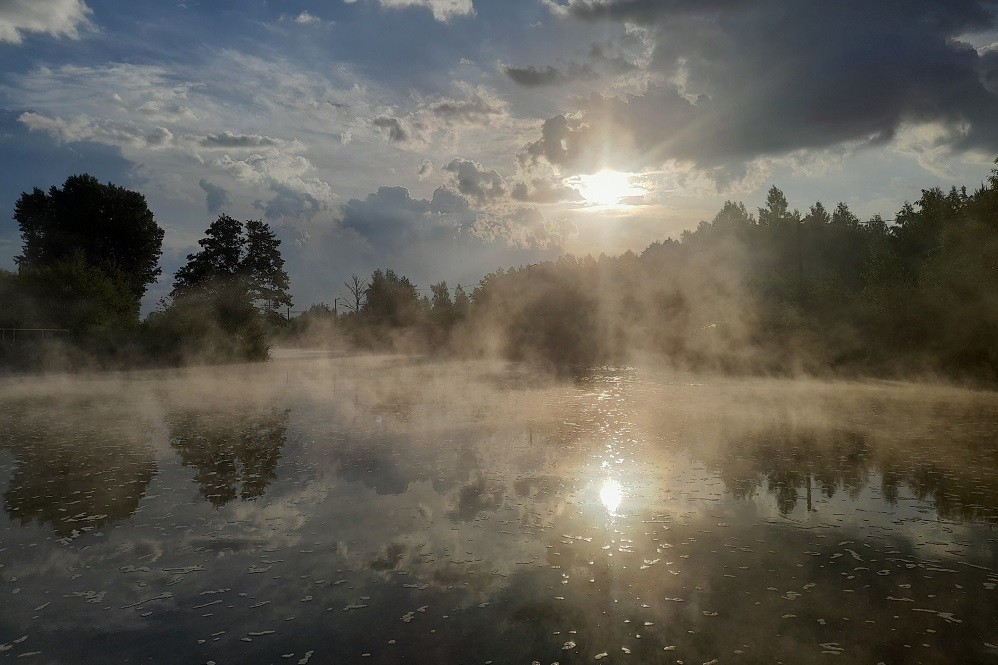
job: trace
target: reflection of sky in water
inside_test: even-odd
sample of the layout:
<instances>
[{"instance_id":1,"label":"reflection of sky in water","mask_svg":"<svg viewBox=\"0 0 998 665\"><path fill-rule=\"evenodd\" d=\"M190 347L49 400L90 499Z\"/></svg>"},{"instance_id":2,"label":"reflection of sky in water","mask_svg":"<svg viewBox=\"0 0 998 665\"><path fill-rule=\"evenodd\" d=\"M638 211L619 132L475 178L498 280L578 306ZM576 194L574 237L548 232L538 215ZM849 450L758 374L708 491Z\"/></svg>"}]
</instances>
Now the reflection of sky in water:
<instances>
[{"instance_id":1,"label":"reflection of sky in water","mask_svg":"<svg viewBox=\"0 0 998 665\"><path fill-rule=\"evenodd\" d=\"M36 652L41 662L302 662L619 662L809 662L837 653L836 662L970 662L998 656L995 520L998 496L996 452L987 444L998 412L994 398L951 391L915 393L902 386L734 381L692 386L677 379L654 381L633 370L595 374L565 386L488 365L310 358L249 368L149 374L33 389L0 386L6 409L0 435L0 484L6 509L0 520L0 652L9 657Z\"/></svg>"}]
</instances>

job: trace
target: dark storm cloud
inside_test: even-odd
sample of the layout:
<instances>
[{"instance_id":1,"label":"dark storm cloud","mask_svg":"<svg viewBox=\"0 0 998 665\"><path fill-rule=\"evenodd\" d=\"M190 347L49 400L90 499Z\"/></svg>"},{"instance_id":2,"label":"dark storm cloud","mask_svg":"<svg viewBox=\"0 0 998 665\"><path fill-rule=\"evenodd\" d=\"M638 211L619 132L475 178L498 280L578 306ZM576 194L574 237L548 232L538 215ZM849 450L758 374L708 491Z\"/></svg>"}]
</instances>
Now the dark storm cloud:
<instances>
[{"instance_id":1,"label":"dark storm cloud","mask_svg":"<svg viewBox=\"0 0 998 665\"><path fill-rule=\"evenodd\" d=\"M656 42L649 68L658 78L644 94L612 99L594 96L582 104L579 113L553 117L545 123L541 139L529 146L526 155L582 170L608 165L631 169L676 158L708 167L725 167L757 157L853 142L881 143L893 139L905 123L937 123L947 129L943 144L954 149L980 148L998 151L998 67L990 51L980 54L958 37L997 26L995 2L969 1L805 2L717 0L706 2L687 0L572 0L555 11L589 21L610 20L630 21L650 30Z\"/></svg>"},{"instance_id":2,"label":"dark storm cloud","mask_svg":"<svg viewBox=\"0 0 998 665\"><path fill-rule=\"evenodd\" d=\"M220 212L223 208L232 204L232 201L226 189L220 186L211 183L204 179L199 180L199 186L206 194L206 204L208 212L213 214Z\"/></svg>"}]
</instances>

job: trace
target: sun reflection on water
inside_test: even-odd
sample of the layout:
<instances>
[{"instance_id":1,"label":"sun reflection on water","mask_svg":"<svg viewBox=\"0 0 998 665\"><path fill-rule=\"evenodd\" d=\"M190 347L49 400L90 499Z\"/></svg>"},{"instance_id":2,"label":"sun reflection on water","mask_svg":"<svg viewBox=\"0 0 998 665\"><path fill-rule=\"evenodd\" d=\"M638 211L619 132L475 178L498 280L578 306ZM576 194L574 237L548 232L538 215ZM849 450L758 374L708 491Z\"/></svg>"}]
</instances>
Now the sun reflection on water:
<instances>
[{"instance_id":1,"label":"sun reflection on water","mask_svg":"<svg viewBox=\"0 0 998 665\"><path fill-rule=\"evenodd\" d=\"M608 479L603 484L600 490L600 499L610 514L615 514L622 501L623 495L623 489L619 482L612 479Z\"/></svg>"}]
</instances>

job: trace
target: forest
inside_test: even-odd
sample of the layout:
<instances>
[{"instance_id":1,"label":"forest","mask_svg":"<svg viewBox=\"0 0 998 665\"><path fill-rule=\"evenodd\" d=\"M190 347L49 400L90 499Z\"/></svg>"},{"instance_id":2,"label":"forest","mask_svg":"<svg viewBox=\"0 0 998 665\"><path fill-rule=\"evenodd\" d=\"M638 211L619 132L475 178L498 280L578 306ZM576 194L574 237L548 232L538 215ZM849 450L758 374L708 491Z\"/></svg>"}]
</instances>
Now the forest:
<instances>
[{"instance_id":1,"label":"forest","mask_svg":"<svg viewBox=\"0 0 998 665\"><path fill-rule=\"evenodd\" d=\"M0 270L0 328L60 330L56 336L3 342L0 359L6 369L145 366L266 359L270 346L319 346L345 352L391 352L503 358L538 365L563 373L600 365L653 361L681 371L742 374L870 376L893 378L935 377L980 385L998 384L998 167L976 188L928 189L889 218L860 219L842 202L829 209L818 201L805 212L790 208L783 192L774 186L757 212L729 200L715 216L678 237L655 242L640 253L577 257L498 270L484 276L470 292L438 282L425 295L406 277L387 267L344 283L345 290L293 317L282 315L292 306L291 287L276 235L265 222L218 216L175 277L172 291L145 320L138 313L146 287L159 276L162 233L141 195L84 175L70 177L63 187L23 194L13 211L24 243L15 272Z\"/></svg>"}]
</instances>

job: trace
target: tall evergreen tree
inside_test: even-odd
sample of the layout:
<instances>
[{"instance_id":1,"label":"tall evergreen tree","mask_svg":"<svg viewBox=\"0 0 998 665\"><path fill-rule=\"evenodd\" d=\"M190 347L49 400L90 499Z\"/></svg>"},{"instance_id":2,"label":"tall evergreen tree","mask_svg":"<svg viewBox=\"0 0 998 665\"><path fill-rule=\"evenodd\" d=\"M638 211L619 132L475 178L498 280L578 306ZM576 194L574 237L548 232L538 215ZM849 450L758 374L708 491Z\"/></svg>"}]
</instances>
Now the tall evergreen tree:
<instances>
[{"instance_id":1,"label":"tall evergreen tree","mask_svg":"<svg viewBox=\"0 0 998 665\"><path fill-rule=\"evenodd\" d=\"M227 215L222 214L206 229L204 238L198 241L202 249L196 253L187 255L187 263L175 273L175 283L171 296L175 299L197 290L209 287L211 283L221 281L230 281L240 274L246 240L244 236L242 223Z\"/></svg>"},{"instance_id":2,"label":"tall evergreen tree","mask_svg":"<svg viewBox=\"0 0 998 665\"><path fill-rule=\"evenodd\" d=\"M240 263L241 272L248 277L249 296L260 309L273 311L292 306L292 299L289 290L289 278L284 268L284 260L280 251L280 241L265 222L250 219L245 225L246 235L245 254Z\"/></svg>"},{"instance_id":3,"label":"tall evergreen tree","mask_svg":"<svg viewBox=\"0 0 998 665\"><path fill-rule=\"evenodd\" d=\"M188 255L188 263L176 272L172 298L181 297L195 291L223 288L229 293L236 283L244 290L249 301L262 312L277 312L283 307L290 307L292 303L289 287L289 278L284 268L284 260L280 252L280 241L265 222L254 220L243 223L223 213L209 226L200 242L201 251Z\"/></svg>"}]
</instances>

